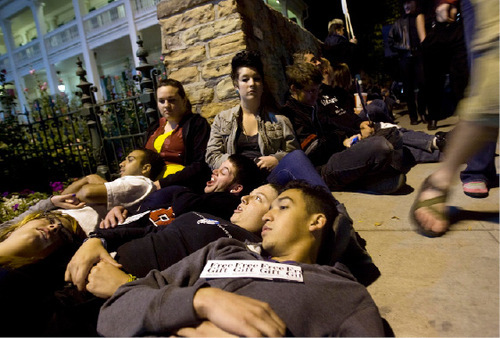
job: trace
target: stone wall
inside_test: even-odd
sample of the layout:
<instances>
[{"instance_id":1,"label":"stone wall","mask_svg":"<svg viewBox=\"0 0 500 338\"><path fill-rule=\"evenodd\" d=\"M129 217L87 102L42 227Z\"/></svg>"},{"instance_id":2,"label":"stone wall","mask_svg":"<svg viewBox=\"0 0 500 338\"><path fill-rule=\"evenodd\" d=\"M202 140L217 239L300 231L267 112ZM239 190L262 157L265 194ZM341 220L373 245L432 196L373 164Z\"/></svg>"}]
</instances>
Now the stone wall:
<instances>
[{"instance_id":1,"label":"stone wall","mask_svg":"<svg viewBox=\"0 0 500 338\"><path fill-rule=\"evenodd\" d=\"M158 4L157 11L162 30L162 49L168 76L181 81L184 85L195 110L211 121L218 112L235 106L239 101L230 78L231 59L238 51L246 49L256 49L261 51L263 58L266 85L277 102L282 104L287 90L285 75L285 66L290 63L292 54L296 51L304 49L319 50L321 42L310 33L268 6L261 0L164 0Z\"/></svg>"}]
</instances>

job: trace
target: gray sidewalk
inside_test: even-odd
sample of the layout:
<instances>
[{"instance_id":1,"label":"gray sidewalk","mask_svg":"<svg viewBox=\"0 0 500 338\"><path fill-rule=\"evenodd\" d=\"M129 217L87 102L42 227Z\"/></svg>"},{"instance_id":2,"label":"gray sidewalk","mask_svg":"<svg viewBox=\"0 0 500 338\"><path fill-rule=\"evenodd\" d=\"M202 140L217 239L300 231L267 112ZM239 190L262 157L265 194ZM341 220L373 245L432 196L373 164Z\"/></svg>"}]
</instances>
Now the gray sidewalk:
<instances>
[{"instance_id":1,"label":"gray sidewalk","mask_svg":"<svg viewBox=\"0 0 500 338\"><path fill-rule=\"evenodd\" d=\"M399 195L373 195L357 193L335 192L334 196L345 205L354 222L354 227L367 242L367 249L383 275L368 289L378 306L383 317L387 319L397 336L499 336L499 188L493 188L486 199L474 199L465 195L458 178L451 193L449 203L460 221L452 225L451 230L441 238L426 238L416 233L409 218L409 211L422 181L438 167L438 162L414 166L407 176L407 193ZM428 132L425 125L410 126L408 116L397 115L399 124L406 128ZM441 132L450 130L458 120L455 116L439 122Z\"/></svg>"}]
</instances>

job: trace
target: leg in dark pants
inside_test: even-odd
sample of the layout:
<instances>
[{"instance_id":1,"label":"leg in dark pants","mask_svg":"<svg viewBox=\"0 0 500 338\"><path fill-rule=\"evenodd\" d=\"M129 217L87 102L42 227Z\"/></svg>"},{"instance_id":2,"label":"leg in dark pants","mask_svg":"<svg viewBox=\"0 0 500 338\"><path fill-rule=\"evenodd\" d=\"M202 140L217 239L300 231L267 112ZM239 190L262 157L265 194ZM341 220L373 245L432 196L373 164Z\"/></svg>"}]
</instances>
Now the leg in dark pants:
<instances>
[{"instance_id":1,"label":"leg in dark pants","mask_svg":"<svg viewBox=\"0 0 500 338\"><path fill-rule=\"evenodd\" d=\"M394 169L390 165L394 148L384 137L378 136L374 136L363 140L349 148L343 151L333 154L325 165L321 169L321 175L331 190L341 190L348 187L358 187L362 189L357 183L365 180L369 177L375 179L388 173L392 173Z\"/></svg>"}]
</instances>

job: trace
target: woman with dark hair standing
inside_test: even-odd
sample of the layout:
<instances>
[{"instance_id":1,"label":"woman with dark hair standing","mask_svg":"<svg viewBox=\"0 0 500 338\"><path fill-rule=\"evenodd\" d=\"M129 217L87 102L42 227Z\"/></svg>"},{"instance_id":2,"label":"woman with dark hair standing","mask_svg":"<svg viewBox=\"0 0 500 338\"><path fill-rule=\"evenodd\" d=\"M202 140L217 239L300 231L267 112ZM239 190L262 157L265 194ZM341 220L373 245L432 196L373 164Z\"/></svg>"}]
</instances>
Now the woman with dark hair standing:
<instances>
[{"instance_id":1,"label":"woman with dark hair standing","mask_svg":"<svg viewBox=\"0 0 500 338\"><path fill-rule=\"evenodd\" d=\"M181 83L173 79L160 80L157 90L157 105L162 118L148 129L145 148L157 151L166 163L166 169L162 179L154 183L159 188L176 184L186 185L203 190L206 180L205 174L202 179L193 181L193 177L200 177L199 172L203 171L205 151L210 133L210 127L207 121L201 116L192 112L191 104ZM209 169L206 175L210 175Z\"/></svg>"},{"instance_id":2,"label":"woman with dark hair standing","mask_svg":"<svg viewBox=\"0 0 500 338\"><path fill-rule=\"evenodd\" d=\"M269 172L273 170L287 153L299 148L291 123L285 116L278 115L265 105L263 98L264 92L264 78L263 65L258 51L243 51L236 54L232 61L231 77L235 88L240 98L240 104L232 109L221 112L215 117L212 127L206 153L206 161L211 168L218 168L231 154L240 153L255 160L261 170Z\"/></svg>"}]
</instances>

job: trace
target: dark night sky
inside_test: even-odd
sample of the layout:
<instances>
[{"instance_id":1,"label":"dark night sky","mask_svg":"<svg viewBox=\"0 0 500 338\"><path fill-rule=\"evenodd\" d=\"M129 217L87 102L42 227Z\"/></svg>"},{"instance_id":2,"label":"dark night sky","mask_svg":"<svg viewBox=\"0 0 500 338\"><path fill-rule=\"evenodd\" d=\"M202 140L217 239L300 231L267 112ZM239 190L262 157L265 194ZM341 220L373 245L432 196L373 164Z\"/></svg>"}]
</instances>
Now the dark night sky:
<instances>
[{"instance_id":1,"label":"dark night sky","mask_svg":"<svg viewBox=\"0 0 500 338\"><path fill-rule=\"evenodd\" d=\"M342 11L341 4L341 0L328 0L324 1L314 0L305 0L305 1L309 8L308 9L309 16L304 23L306 28L311 32L319 39L323 41L327 34L327 28L328 22L334 18L344 18Z\"/></svg>"}]
</instances>

